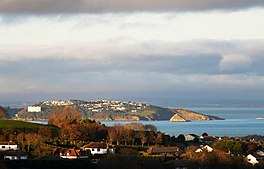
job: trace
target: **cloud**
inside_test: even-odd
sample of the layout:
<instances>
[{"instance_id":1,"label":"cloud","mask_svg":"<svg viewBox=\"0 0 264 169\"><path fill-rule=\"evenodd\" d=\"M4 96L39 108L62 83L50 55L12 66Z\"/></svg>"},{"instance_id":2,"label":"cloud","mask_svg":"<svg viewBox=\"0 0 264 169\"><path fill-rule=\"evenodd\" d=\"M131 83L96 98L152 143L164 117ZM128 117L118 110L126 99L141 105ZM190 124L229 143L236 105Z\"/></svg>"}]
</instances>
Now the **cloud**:
<instances>
[{"instance_id":1,"label":"cloud","mask_svg":"<svg viewBox=\"0 0 264 169\"><path fill-rule=\"evenodd\" d=\"M176 74L244 74L246 73L260 75L264 75L263 61L264 63L262 46L264 42L262 40L228 41L199 40L179 42L167 42L153 41L125 43L122 41L114 43L104 42L98 42L101 44L83 43L65 43L54 45L33 45L25 44L0 47L0 69L2 73L7 73L22 74L24 71L24 75L33 74L45 75L45 72L57 74L96 72L112 72L116 71L127 72L148 72Z\"/></svg>"},{"instance_id":2,"label":"cloud","mask_svg":"<svg viewBox=\"0 0 264 169\"><path fill-rule=\"evenodd\" d=\"M164 12L187 11L192 11L213 10L217 9L224 10L233 10L254 7L263 7L264 5L263 0L238 0L234 1L226 0L183 0L169 0L165 1L155 0L126 0L128 1L120 0L60 0L5 0L0 2L0 12L5 13L12 13L16 14L20 13L29 14L49 14L66 13L64 14L73 13L104 13L127 12Z\"/></svg>"},{"instance_id":3,"label":"cloud","mask_svg":"<svg viewBox=\"0 0 264 169\"><path fill-rule=\"evenodd\" d=\"M251 58L249 56L237 55L225 55L227 56L223 56L223 58L220 64L220 70L223 71L239 71L245 69L247 70L250 69L252 62Z\"/></svg>"}]
</instances>

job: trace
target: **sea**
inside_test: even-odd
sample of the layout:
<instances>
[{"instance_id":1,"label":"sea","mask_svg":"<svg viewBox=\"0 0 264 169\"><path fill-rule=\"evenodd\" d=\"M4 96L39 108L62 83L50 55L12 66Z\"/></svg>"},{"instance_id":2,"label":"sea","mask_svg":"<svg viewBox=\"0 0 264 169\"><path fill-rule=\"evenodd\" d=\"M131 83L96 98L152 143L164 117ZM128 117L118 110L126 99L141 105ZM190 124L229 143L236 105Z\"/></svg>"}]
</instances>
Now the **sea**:
<instances>
[{"instance_id":1,"label":"sea","mask_svg":"<svg viewBox=\"0 0 264 169\"><path fill-rule=\"evenodd\" d=\"M242 137L250 135L260 135L264 136L264 120L257 120L257 118L264 118L264 108L224 108L222 107L218 108L214 108L207 107L205 108L191 108L191 110L204 114L209 115L217 116L226 119L224 120L201 121L181 122L159 121L139 121L139 123L146 124L150 124L156 126L159 131L166 133L170 135L178 136L180 134L192 134L201 135L205 132L209 134L209 135L223 137L223 136L236 137ZM112 126L116 124L127 124L132 122L130 121L102 121L101 123L107 126Z\"/></svg>"}]
</instances>

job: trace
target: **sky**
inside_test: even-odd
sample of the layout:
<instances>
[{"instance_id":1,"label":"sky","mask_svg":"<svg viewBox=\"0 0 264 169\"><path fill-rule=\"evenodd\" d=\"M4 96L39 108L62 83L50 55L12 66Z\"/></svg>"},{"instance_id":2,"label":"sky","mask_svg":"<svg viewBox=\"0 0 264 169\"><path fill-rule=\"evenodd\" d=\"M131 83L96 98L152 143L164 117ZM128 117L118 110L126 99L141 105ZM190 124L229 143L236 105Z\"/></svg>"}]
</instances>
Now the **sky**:
<instances>
[{"instance_id":1,"label":"sky","mask_svg":"<svg viewBox=\"0 0 264 169\"><path fill-rule=\"evenodd\" d=\"M0 102L11 101L39 101L63 99L107 99L148 101L155 100L193 99L202 100L264 100L264 0L258 0L153 0L22 0L1 0L0 5Z\"/></svg>"}]
</instances>

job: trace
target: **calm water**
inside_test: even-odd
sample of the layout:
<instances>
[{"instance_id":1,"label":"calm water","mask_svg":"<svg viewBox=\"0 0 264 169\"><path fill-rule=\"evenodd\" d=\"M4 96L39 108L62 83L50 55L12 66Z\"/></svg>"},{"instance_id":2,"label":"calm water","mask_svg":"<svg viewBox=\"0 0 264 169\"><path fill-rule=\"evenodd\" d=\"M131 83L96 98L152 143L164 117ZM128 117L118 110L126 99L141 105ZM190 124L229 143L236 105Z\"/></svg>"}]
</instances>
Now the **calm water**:
<instances>
[{"instance_id":1,"label":"calm water","mask_svg":"<svg viewBox=\"0 0 264 169\"><path fill-rule=\"evenodd\" d=\"M225 118L225 120L207 121L178 122L160 121L143 121L140 123L147 124L151 124L156 126L159 131L165 132L171 135L175 135L193 133L199 135L205 132L211 135L220 136L245 136L253 134L264 135L264 120L255 120L260 117L264 118L264 108L192 108L191 110L201 113L209 115L213 115ZM130 122L111 121L109 122L101 122L107 126L111 126L117 123L125 124Z\"/></svg>"}]
</instances>

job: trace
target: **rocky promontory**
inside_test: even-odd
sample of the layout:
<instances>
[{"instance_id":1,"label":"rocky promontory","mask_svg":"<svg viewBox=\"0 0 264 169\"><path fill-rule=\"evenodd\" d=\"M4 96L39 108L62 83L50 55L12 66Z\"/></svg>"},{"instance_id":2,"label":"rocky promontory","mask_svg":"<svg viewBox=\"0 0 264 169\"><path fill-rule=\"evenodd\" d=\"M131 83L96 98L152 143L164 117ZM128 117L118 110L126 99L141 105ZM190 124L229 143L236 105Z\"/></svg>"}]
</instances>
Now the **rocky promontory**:
<instances>
[{"instance_id":1,"label":"rocky promontory","mask_svg":"<svg viewBox=\"0 0 264 169\"><path fill-rule=\"evenodd\" d=\"M175 113L170 119L170 121L175 122L186 122L196 120L223 120L223 118L218 118L220 117L214 116L206 115L199 113L186 109L172 109L173 113L174 111Z\"/></svg>"},{"instance_id":2,"label":"rocky promontory","mask_svg":"<svg viewBox=\"0 0 264 169\"><path fill-rule=\"evenodd\" d=\"M49 101L41 102L25 108L16 114L14 118L21 120L35 120L37 121L42 120L47 120L56 112L62 112L62 113L66 110L74 110L75 113L79 114L78 116L82 118L88 118L92 120L103 121L138 121L142 120L149 121L161 120L180 121L205 120L217 120L222 118L205 115L199 113L184 109L171 109L140 102L128 101L102 100L91 100L87 101L79 100L63 100L53 101ZM67 109L68 106L72 109Z\"/></svg>"}]
</instances>

